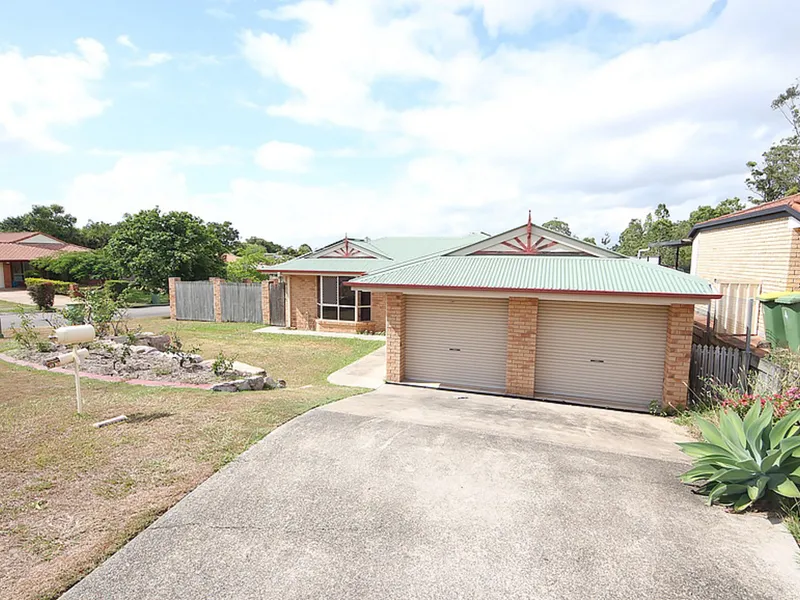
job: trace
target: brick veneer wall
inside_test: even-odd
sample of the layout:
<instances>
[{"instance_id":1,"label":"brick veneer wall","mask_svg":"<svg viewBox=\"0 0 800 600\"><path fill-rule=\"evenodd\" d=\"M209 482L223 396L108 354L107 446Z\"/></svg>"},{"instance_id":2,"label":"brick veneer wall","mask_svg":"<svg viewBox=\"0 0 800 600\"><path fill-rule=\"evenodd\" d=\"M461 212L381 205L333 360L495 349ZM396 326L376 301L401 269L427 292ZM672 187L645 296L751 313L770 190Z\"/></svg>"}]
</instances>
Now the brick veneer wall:
<instances>
[{"instance_id":1,"label":"brick veneer wall","mask_svg":"<svg viewBox=\"0 0 800 600\"><path fill-rule=\"evenodd\" d=\"M538 305L538 298L520 298L510 297L508 309L507 360L506 365L506 393L514 395L533 397L534 391Z\"/></svg>"},{"instance_id":2,"label":"brick veneer wall","mask_svg":"<svg viewBox=\"0 0 800 600\"><path fill-rule=\"evenodd\" d=\"M359 333L369 332L373 334L376 330L376 324L371 321L340 321L334 320L316 319L316 330L326 332Z\"/></svg>"},{"instance_id":3,"label":"brick veneer wall","mask_svg":"<svg viewBox=\"0 0 800 600\"><path fill-rule=\"evenodd\" d=\"M405 338L406 334L405 327L405 296L400 293L387 293L386 298L386 378L387 382L402 382L405 375Z\"/></svg>"},{"instance_id":4,"label":"brick veneer wall","mask_svg":"<svg viewBox=\"0 0 800 600\"><path fill-rule=\"evenodd\" d=\"M786 290L796 290L800 289L800 229L793 229L792 233L788 272L787 275Z\"/></svg>"},{"instance_id":5,"label":"brick veneer wall","mask_svg":"<svg viewBox=\"0 0 800 600\"><path fill-rule=\"evenodd\" d=\"M386 293L381 293L373 292L371 295L371 319L374 324L374 331L381 332L386 330Z\"/></svg>"},{"instance_id":6,"label":"brick veneer wall","mask_svg":"<svg viewBox=\"0 0 800 600\"><path fill-rule=\"evenodd\" d=\"M315 330L317 314L317 277L313 275L292 275L286 277L289 281L289 327L305 330Z\"/></svg>"},{"instance_id":7,"label":"brick veneer wall","mask_svg":"<svg viewBox=\"0 0 800 600\"><path fill-rule=\"evenodd\" d=\"M666 341L666 348L664 370L662 407L667 408L680 408L685 406L687 401L687 387L689 376L692 340L694 305L669 305Z\"/></svg>"}]
</instances>

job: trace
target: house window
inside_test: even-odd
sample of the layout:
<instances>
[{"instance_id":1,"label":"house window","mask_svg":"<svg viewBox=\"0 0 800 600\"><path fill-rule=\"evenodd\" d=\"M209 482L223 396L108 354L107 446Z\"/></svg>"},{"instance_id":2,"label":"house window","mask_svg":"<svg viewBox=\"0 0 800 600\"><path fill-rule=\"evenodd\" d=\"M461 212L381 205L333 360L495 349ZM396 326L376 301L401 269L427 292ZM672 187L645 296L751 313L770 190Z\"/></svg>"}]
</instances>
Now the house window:
<instances>
[{"instance_id":1,"label":"house window","mask_svg":"<svg viewBox=\"0 0 800 600\"><path fill-rule=\"evenodd\" d=\"M319 276L318 316L322 319L344 321L371 321L371 293L358 291L344 284L353 277L329 276Z\"/></svg>"}]
</instances>

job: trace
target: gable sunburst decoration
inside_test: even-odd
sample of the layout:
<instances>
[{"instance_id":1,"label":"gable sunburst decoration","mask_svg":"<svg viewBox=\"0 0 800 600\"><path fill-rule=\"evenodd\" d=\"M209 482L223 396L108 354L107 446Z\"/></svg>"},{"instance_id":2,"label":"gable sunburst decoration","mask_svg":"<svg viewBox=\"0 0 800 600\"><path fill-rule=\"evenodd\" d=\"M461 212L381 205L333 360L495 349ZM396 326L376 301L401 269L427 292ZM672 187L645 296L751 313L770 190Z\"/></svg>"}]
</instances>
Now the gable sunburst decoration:
<instances>
[{"instance_id":1,"label":"gable sunburst decoration","mask_svg":"<svg viewBox=\"0 0 800 600\"><path fill-rule=\"evenodd\" d=\"M342 244L333 249L329 252L319 257L321 258L375 258L375 256L363 251L359 248L351 244L346 234Z\"/></svg>"},{"instance_id":2,"label":"gable sunburst decoration","mask_svg":"<svg viewBox=\"0 0 800 600\"><path fill-rule=\"evenodd\" d=\"M475 252L475 254L513 254L534 255L539 253L558 244L559 243L541 236L533 242L532 222L531 211L529 211L525 237L518 236L500 243L503 248L501 249L496 246L491 249Z\"/></svg>"}]
</instances>

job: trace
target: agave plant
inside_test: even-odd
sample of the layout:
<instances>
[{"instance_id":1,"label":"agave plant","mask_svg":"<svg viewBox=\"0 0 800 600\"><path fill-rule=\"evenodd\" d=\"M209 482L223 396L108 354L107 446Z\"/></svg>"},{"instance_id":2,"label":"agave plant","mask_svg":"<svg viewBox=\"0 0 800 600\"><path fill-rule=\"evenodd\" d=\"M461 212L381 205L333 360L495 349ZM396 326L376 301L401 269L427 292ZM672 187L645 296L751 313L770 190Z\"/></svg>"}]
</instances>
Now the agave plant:
<instances>
[{"instance_id":1,"label":"agave plant","mask_svg":"<svg viewBox=\"0 0 800 600\"><path fill-rule=\"evenodd\" d=\"M719 427L697 416L696 421L706 442L678 443L682 451L695 459L693 467L680 477L684 483L700 483L697 492L708 496L709 505L716 503L733 507L736 512L744 510L760 499L774 494L791 498L800 498L800 410L794 411L773 424L773 405L768 401L762 406L759 401L752 406L743 419L733 410L719 410Z\"/></svg>"}]
</instances>

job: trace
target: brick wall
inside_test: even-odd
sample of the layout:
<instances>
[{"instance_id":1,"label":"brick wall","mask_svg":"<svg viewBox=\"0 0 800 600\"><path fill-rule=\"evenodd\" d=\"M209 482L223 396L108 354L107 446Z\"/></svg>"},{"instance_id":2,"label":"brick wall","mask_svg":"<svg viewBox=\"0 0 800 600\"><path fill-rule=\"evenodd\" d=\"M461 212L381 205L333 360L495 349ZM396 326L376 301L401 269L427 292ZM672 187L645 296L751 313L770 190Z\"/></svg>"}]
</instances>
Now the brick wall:
<instances>
[{"instance_id":1,"label":"brick wall","mask_svg":"<svg viewBox=\"0 0 800 600\"><path fill-rule=\"evenodd\" d=\"M536 353L536 343L538 304L538 298L520 298L510 297L508 308L508 325L506 379L506 393L514 395L532 397L534 393L534 377Z\"/></svg>"},{"instance_id":2,"label":"brick wall","mask_svg":"<svg viewBox=\"0 0 800 600\"><path fill-rule=\"evenodd\" d=\"M359 333L369 332L371 333L377 330L375 322L369 321L343 321L316 319L316 330L326 332Z\"/></svg>"},{"instance_id":3,"label":"brick wall","mask_svg":"<svg viewBox=\"0 0 800 600\"><path fill-rule=\"evenodd\" d=\"M269 280L265 280L261 282L261 292L262 314L262 321L265 325L270 323L270 313L269 290Z\"/></svg>"},{"instance_id":4,"label":"brick wall","mask_svg":"<svg viewBox=\"0 0 800 600\"><path fill-rule=\"evenodd\" d=\"M373 292L371 295L371 319L374 324L374 331L378 332L382 332L386 330L386 294Z\"/></svg>"},{"instance_id":5,"label":"brick wall","mask_svg":"<svg viewBox=\"0 0 800 600\"><path fill-rule=\"evenodd\" d=\"M177 316L176 286L177 282L181 281L181 278L177 277L170 277L168 280L169 304L170 304L170 319L176 320Z\"/></svg>"},{"instance_id":6,"label":"brick wall","mask_svg":"<svg viewBox=\"0 0 800 600\"><path fill-rule=\"evenodd\" d=\"M790 255L798 238L798 232L789 228L788 217L746 224L718 229L712 229L699 232L694 242L698 247L695 253L695 263L692 269L693 273L712 281L717 278L720 282L761 283L765 292L786 290L790 267Z\"/></svg>"},{"instance_id":7,"label":"brick wall","mask_svg":"<svg viewBox=\"0 0 800 600\"><path fill-rule=\"evenodd\" d=\"M221 289L223 278L208 278L213 287L213 301L215 322L222 322L222 312Z\"/></svg>"},{"instance_id":8,"label":"brick wall","mask_svg":"<svg viewBox=\"0 0 800 600\"><path fill-rule=\"evenodd\" d=\"M387 293L386 298L386 334L387 338L386 345L386 381L395 383L403 381L405 374L405 318L405 295L398 293Z\"/></svg>"},{"instance_id":9,"label":"brick wall","mask_svg":"<svg viewBox=\"0 0 800 600\"><path fill-rule=\"evenodd\" d=\"M687 401L687 391L691 354L694 305L669 305L668 315L664 371L662 407L667 408L681 408L685 406Z\"/></svg>"},{"instance_id":10,"label":"brick wall","mask_svg":"<svg viewBox=\"0 0 800 600\"><path fill-rule=\"evenodd\" d=\"M289 327L305 330L315 330L317 315L317 277L313 275L292 275L286 277L289 281Z\"/></svg>"},{"instance_id":11,"label":"brick wall","mask_svg":"<svg viewBox=\"0 0 800 600\"><path fill-rule=\"evenodd\" d=\"M786 290L796 290L800 289L800 230L794 229L792 232L788 271L787 275Z\"/></svg>"}]
</instances>

